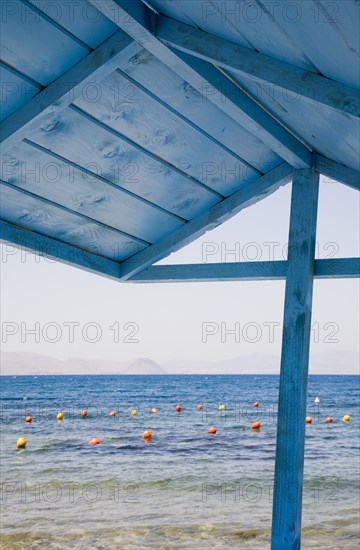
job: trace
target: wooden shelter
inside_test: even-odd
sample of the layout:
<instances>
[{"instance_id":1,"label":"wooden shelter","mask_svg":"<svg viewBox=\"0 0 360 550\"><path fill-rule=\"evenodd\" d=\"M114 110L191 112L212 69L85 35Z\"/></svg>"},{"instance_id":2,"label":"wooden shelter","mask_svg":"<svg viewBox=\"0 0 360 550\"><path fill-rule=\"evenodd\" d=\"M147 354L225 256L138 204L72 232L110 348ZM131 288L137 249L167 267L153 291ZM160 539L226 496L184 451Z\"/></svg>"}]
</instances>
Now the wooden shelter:
<instances>
[{"instance_id":1,"label":"wooden shelter","mask_svg":"<svg viewBox=\"0 0 360 550\"><path fill-rule=\"evenodd\" d=\"M280 384L272 534L272 550L300 549L306 403L313 279L359 277L359 258L314 260L319 178L321 174L358 190L360 186L359 129L359 43L360 3L356 0L303 0L296 2L285 0L108 0L3 0L1 43L1 239L121 282L154 282L286 279L285 305ZM215 264L154 266L156 262L292 181L292 192L288 260L282 261Z\"/></svg>"}]
</instances>

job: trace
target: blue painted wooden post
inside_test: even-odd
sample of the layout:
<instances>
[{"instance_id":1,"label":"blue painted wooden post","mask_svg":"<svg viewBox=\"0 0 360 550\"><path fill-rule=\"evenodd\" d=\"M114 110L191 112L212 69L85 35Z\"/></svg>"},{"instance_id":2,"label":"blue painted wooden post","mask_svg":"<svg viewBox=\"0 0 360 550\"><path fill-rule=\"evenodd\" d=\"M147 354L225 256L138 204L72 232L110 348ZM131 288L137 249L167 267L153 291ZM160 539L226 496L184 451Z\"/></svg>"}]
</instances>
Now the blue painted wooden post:
<instances>
[{"instance_id":1,"label":"blue painted wooden post","mask_svg":"<svg viewBox=\"0 0 360 550\"><path fill-rule=\"evenodd\" d=\"M277 437L272 528L272 550L300 550L305 430L308 368L310 339L313 280L318 195L319 185L319 174L314 167L309 169L295 170L293 177L289 239L288 268L286 282L284 320L279 396Z\"/></svg>"}]
</instances>

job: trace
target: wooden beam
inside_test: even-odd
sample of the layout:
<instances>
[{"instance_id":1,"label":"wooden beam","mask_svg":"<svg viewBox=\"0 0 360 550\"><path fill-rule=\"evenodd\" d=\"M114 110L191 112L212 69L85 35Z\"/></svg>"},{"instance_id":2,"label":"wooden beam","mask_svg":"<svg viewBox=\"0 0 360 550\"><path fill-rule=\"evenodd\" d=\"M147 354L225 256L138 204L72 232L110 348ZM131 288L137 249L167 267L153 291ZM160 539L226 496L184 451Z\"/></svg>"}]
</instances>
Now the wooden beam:
<instances>
[{"instance_id":1,"label":"wooden beam","mask_svg":"<svg viewBox=\"0 0 360 550\"><path fill-rule=\"evenodd\" d=\"M130 278L128 282L141 283L174 283L197 282L216 282L249 281L284 280L287 273L288 265L287 261L262 261L264 262L211 263L175 265L159 265L151 266ZM356 278L360 277L360 258L337 258L330 259L315 260L314 279Z\"/></svg>"},{"instance_id":2,"label":"wooden beam","mask_svg":"<svg viewBox=\"0 0 360 550\"><path fill-rule=\"evenodd\" d=\"M262 262L251 262L173 265L151 266L131 278L126 282L141 283L178 283L193 282L246 281L284 280L286 278L287 266L287 261L266 261ZM75 267L121 282L124 282L120 277L120 263L100 256L70 244L65 243L14 224L0 220L0 241L4 243L10 243L22 249L56 261ZM315 260L315 279L353 278L360 277L360 258L339 258L339 259ZM14 255L14 250L8 251L9 256Z\"/></svg>"},{"instance_id":3,"label":"wooden beam","mask_svg":"<svg viewBox=\"0 0 360 550\"><path fill-rule=\"evenodd\" d=\"M360 173L353 169L349 168L334 161L317 154L316 157L316 168L318 172L323 175L336 181L344 184L356 190L360 191Z\"/></svg>"},{"instance_id":4,"label":"wooden beam","mask_svg":"<svg viewBox=\"0 0 360 550\"><path fill-rule=\"evenodd\" d=\"M300 550L303 477L308 370L310 342L312 301L317 212L319 185L319 173L314 168L303 170L296 170L293 177L290 221L288 266L286 284L279 394L273 510L271 550Z\"/></svg>"},{"instance_id":5,"label":"wooden beam","mask_svg":"<svg viewBox=\"0 0 360 550\"><path fill-rule=\"evenodd\" d=\"M360 118L360 91L320 75L294 66L290 64L208 33L164 16L158 16L157 20L156 35L167 45L233 72L249 75L287 91L291 91L299 97L305 98L355 118Z\"/></svg>"},{"instance_id":6,"label":"wooden beam","mask_svg":"<svg viewBox=\"0 0 360 550\"><path fill-rule=\"evenodd\" d=\"M10 243L15 245L21 249L32 252L44 257L59 261L71 266L76 266L84 270L119 281L120 263L100 256L75 246L32 231L23 227L1 220L0 221L0 241L6 243Z\"/></svg>"},{"instance_id":7,"label":"wooden beam","mask_svg":"<svg viewBox=\"0 0 360 550\"><path fill-rule=\"evenodd\" d=\"M122 263L121 270L121 278L127 279L149 266L165 257L201 236L207 231L213 229L222 223L229 219L242 210L256 203L265 198L290 181L293 169L287 163L283 163L252 183L244 186L237 192L210 208L208 211L187 223L179 229L172 232L162 240L150 246L146 251L142 251L136 254L131 258Z\"/></svg>"},{"instance_id":8,"label":"wooden beam","mask_svg":"<svg viewBox=\"0 0 360 550\"><path fill-rule=\"evenodd\" d=\"M127 280L136 283L168 283L175 282L179 283L190 282L247 281L280 280L286 279L287 261L265 261L261 262L211 263L175 265L159 265L151 266Z\"/></svg>"},{"instance_id":9,"label":"wooden beam","mask_svg":"<svg viewBox=\"0 0 360 550\"><path fill-rule=\"evenodd\" d=\"M9 152L14 145L29 135L31 131L41 126L46 119L47 115L57 113L64 109L77 97L83 94L87 97L88 90L95 82L103 79L117 68L120 58L124 55L134 55L142 48L121 30L112 36L58 79L53 82L28 102L1 123L0 128L1 137L0 139L2 154Z\"/></svg>"},{"instance_id":10,"label":"wooden beam","mask_svg":"<svg viewBox=\"0 0 360 550\"><path fill-rule=\"evenodd\" d=\"M155 34L156 29L159 18L149 7L140 0L89 0L96 8L131 36L147 50L180 76L208 100L219 108L246 129L254 134L282 158L296 168L303 168L311 165L311 155L309 149L257 102L254 101L222 73L210 64L179 52L175 52L161 41Z\"/></svg>"}]
</instances>

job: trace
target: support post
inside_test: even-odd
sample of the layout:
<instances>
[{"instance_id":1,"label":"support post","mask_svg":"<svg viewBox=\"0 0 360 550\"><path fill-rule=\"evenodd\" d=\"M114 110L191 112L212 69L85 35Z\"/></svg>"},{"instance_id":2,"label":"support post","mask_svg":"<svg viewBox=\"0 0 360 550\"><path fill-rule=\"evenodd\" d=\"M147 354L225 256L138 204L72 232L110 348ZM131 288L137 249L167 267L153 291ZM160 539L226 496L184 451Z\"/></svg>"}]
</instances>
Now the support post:
<instances>
[{"instance_id":1,"label":"support post","mask_svg":"<svg viewBox=\"0 0 360 550\"><path fill-rule=\"evenodd\" d=\"M312 296L313 287L317 210L319 186L319 175L314 166L310 169L294 170L292 189L289 239L288 268L286 282L279 398L276 452L271 550L299 550L301 541L301 524L306 412L308 370L311 326Z\"/></svg>"}]
</instances>

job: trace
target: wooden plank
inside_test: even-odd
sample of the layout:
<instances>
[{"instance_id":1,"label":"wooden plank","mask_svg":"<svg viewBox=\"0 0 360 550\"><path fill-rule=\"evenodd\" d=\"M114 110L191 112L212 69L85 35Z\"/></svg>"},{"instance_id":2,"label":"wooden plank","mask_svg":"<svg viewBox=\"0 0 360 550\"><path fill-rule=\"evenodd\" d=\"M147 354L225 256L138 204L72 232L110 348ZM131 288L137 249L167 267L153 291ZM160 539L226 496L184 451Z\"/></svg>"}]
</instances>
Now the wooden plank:
<instances>
[{"instance_id":1,"label":"wooden plank","mask_svg":"<svg viewBox=\"0 0 360 550\"><path fill-rule=\"evenodd\" d=\"M155 7L160 14L166 15L174 20L189 24L195 28L199 28L209 33L260 52L275 58L309 70L315 69L303 52L301 46L294 41L292 34L285 31L278 22L285 18L290 19L293 15L293 11L297 16L298 4L293 5L284 0L277 2L255 1L241 1L208 0L204 2L195 2L191 0L170 1L162 0L152 0L151 5Z\"/></svg>"},{"instance_id":2,"label":"wooden plank","mask_svg":"<svg viewBox=\"0 0 360 550\"><path fill-rule=\"evenodd\" d=\"M41 86L27 79L9 67L8 67L0 63L0 80L1 84L0 89L0 121L5 119L25 104L41 90Z\"/></svg>"},{"instance_id":3,"label":"wooden plank","mask_svg":"<svg viewBox=\"0 0 360 550\"><path fill-rule=\"evenodd\" d=\"M291 5L286 4L286 0L282 0L274 11L277 15L276 22L291 35L293 39L316 68L318 72L328 78L354 88L359 88L359 34L358 29L360 17L359 4L351 0L336 0L321 2L317 0L303 0L291 9ZM342 26L345 22L351 24L345 24L343 31Z\"/></svg>"},{"instance_id":4,"label":"wooden plank","mask_svg":"<svg viewBox=\"0 0 360 550\"><path fill-rule=\"evenodd\" d=\"M43 147L125 189L183 218L202 211L213 201L217 202L221 199L221 195L205 190L194 180L160 159L146 152L140 147L109 131L87 117L74 106L65 110L58 116L49 116L46 123L31 134L29 140ZM170 220L171 224L167 227L168 231L177 224Z\"/></svg>"},{"instance_id":5,"label":"wooden plank","mask_svg":"<svg viewBox=\"0 0 360 550\"><path fill-rule=\"evenodd\" d=\"M98 84L99 96L97 101L88 101L83 95L75 100L74 104L108 127L125 136L145 150L150 152L226 197L234 192L243 181L253 181L259 177L261 173L241 159L231 154L215 143L207 136L192 127L135 84L130 82L120 72L116 71ZM129 88L132 92L129 100Z\"/></svg>"},{"instance_id":6,"label":"wooden plank","mask_svg":"<svg viewBox=\"0 0 360 550\"><path fill-rule=\"evenodd\" d=\"M40 234L20 226L1 220L0 221L0 241L4 243L10 243L15 245L24 250L36 253L44 257L56 260L71 266L76 266L84 270L115 280L119 280L119 263L102 257L80 248Z\"/></svg>"},{"instance_id":7,"label":"wooden plank","mask_svg":"<svg viewBox=\"0 0 360 550\"><path fill-rule=\"evenodd\" d=\"M288 266L286 284L282 348L279 393L273 510L271 550L299 550L301 542L301 525L306 406L311 324L312 298L319 180L319 173L313 168L304 170L295 170L293 176L291 206L289 240Z\"/></svg>"},{"instance_id":8,"label":"wooden plank","mask_svg":"<svg viewBox=\"0 0 360 550\"><path fill-rule=\"evenodd\" d=\"M314 275L316 279L350 278L360 278L360 258L335 258L329 259L315 260L315 271Z\"/></svg>"},{"instance_id":9,"label":"wooden plank","mask_svg":"<svg viewBox=\"0 0 360 550\"><path fill-rule=\"evenodd\" d=\"M245 160L264 174L282 161L277 155L259 139L236 122L208 100L183 79L146 50L142 49L139 53L129 59L121 58L119 67L134 84L139 84L188 120L203 130L228 149ZM130 83L128 90L132 90Z\"/></svg>"},{"instance_id":10,"label":"wooden plank","mask_svg":"<svg viewBox=\"0 0 360 550\"><path fill-rule=\"evenodd\" d=\"M215 264L152 266L126 281L136 283L195 282L275 280L286 279L287 261L277 261L275 262L246 262L235 264ZM74 267L82 269L104 277L123 282L120 278L120 264L87 251L2 220L0 220L0 241L13 244L21 248ZM342 258L339 259L315 260L315 278L351 278L360 277L360 258Z\"/></svg>"},{"instance_id":11,"label":"wooden plank","mask_svg":"<svg viewBox=\"0 0 360 550\"><path fill-rule=\"evenodd\" d=\"M329 109L325 106L309 101L292 93L283 94L281 89L277 88L249 75L232 75L241 86L258 100L277 117L281 120L298 135L315 151L323 156L347 165L354 169L360 170L359 150L360 120L337 111Z\"/></svg>"},{"instance_id":12,"label":"wooden plank","mask_svg":"<svg viewBox=\"0 0 360 550\"><path fill-rule=\"evenodd\" d=\"M157 15L140 0L90 0L96 7L156 57L168 66L202 94L206 93L207 99L216 105L238 123L256 135L282 158L296 167L302 168L311 165L311 156L309 150L285 128L227 78L211 65L198 59L179 52L174 52L159 40L154 34L157 22Z\"/></svg>"},{"instance_id":13,"label":"wooden plank","mask_svg":"<svg viewBox=\"0 0 360 550\"><path fill-rule=\"evenodd\" d=\"M265 262L212 263L176 265L159 265L151 266L131 277L127 282L142 283L157 283L212 282L251 281L282 280L286 278L287 261L264 261Z\"/></svg>"},{"instance_id":14,"label":"wooden plank","mask_svg":"<svg viewBox=\"0 0 360 550\"><path fill-rule=\"evenodd\" d=\"M0 215L3 220L13 224L18 225L41 234L78 247L115 261L122 261L138 251L146 248L145 244L118 231L93 221L84 219L81 215L67 211L65 208L55 205L14 187L1 183L1 192Z\"/></svg>"},{"instance_id":15,"label":"wooden plank","mask_svg":"<svg viewBox=\"0 0 360 550\"><path fill-rule=\"evenodd\" d=\"M357 90L338 82L327 79L319 75L278 60L250 49L220 38L185 24L160 16L157 20L157 28L156 35L164 44L236 73L247 74L278 87L283 92L288 91L305 98L355 118L360 118L360 98Z\"/></svg>"},{"instance_id":16,"label":"wooden plank","mask_svg":"<svg viewBox=\"0 0 360 550\"><path fill-rule=\"evenodd\" d=\"M5 62L34 80L43 86L46 86L58 78L67 71L89 53L89 49L64 33L35 12L27 5L17 0L13 0L2 7L3 11L1 35L1 57Z\"/></svg>"},{"instance_id":17,"label":"wooden plank","mask_svg":"<svg viewBox=\"0 0 360 550\"><path fill-rule=\"evenodd\" d=\"M170 234L161 241L152 245L148 250L137 254L127 261L122 264L121 271L121 278L127 279L149 266L196 239L202 235L207 231L211 230L232 217L243 209L248 207L267 197L283 185L287 184L291 179L292 167L285 162L260 178L255 182L244 187L233 195L214 206L206 212L188 223L180 229Z\"/></svg>"},{"instance_id":18,"label":"wooden plank","mask_svg":"<svg viewBox=\"0 0 360 550\"><path fill-rule=\"evenodd\" d=\"M155 265L147 268L130 278L127 282L142 283L169 283L202 282L258 281L277 280L285 280L288 267L288 261L265 261L263 262L214 263L175 265ZM344 279L360 277L360 258L337 258L333 259L315 260L314 279Z\"/></svg>"},{"instance_id":19,"label":"wooden plank","mask_svg":"<svg viewBox=\"0 0 360 550\"><path fill-rule=\"evenodd\" d=\"M326 158L320 155L316 155L316 168L319 173L333 180L344 184L356 190L360 191L360 172L354 170L332 160Z\"/></svg>"},{"instance_id":20,"label":"wooden plank","mask_svg":"<svg viewBox=\"0 0 360 550\"><path fill-rule=\"evenodd\" d=\"M167 227L177 227L183 226L183 220L138 199L117 186L73 166L27 143L12 149L11 155L2 155L1 178L12 185L36 194L76 212L86 215L95 220L145 241L152 243L163 237Z\"/></svg>"},{"instance_id":21,"label":"wooden plank","mask_svg":"<svg viewBox=\"0 0 360 550\"><path fill-rule=\"evenodd\" d=\"M64 109L79 95L91 96L94 91L94 80L104 78L115 69L122 55L135 55L139 48L124 32L118 31L115 35L82 60L75 66L46 88L5 121L1 123L1 147L3 152L10 150L18 142L25 138L32 131L43 124L49 115L56 115Z\"/></svg>"},{"instance_id":22,"label":"wooden plank","mask_svg":"<svg viewBox=\"0 0 360 550\"><path fill-rule=\"evenodd\" d=\"M27 0L32 4L49 18L53 20L90 47L94 49L106 40L119 29L94 7L85 0L77 0L74 2L67 2L63 0Z\"/></svg>"}]
</instances>

